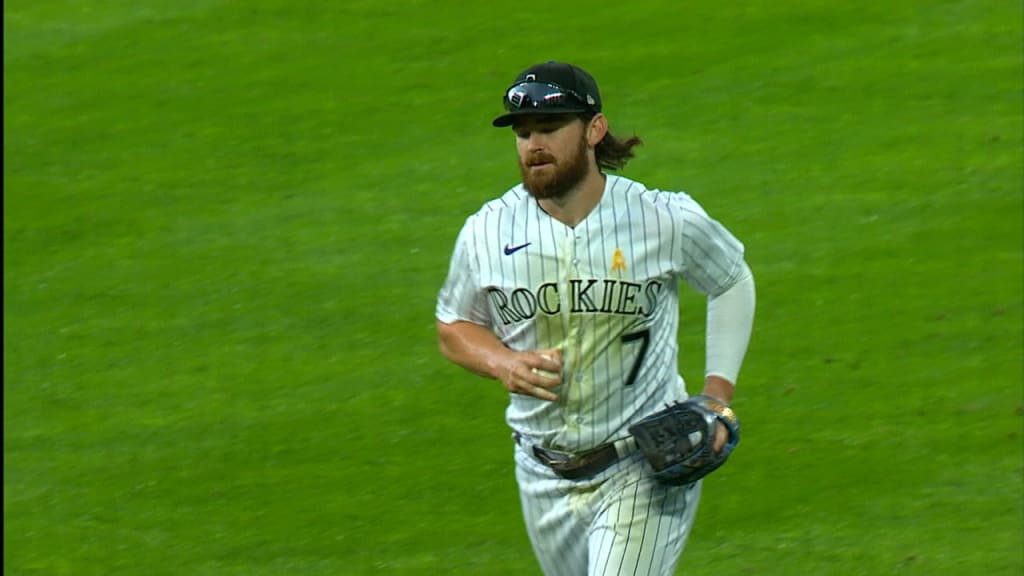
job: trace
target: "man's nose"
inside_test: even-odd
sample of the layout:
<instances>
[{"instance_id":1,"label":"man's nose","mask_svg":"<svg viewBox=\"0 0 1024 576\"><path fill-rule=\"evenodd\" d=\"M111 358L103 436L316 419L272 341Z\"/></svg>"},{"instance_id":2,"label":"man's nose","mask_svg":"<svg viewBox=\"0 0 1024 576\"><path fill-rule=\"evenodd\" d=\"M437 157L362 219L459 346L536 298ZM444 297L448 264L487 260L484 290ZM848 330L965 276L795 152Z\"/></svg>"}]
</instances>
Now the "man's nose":
<instances>
[{"instance_id":1,"label":"man's nose","mask_svg":"<svg viewBox=\"0 0 1024 576\"><path fill-rule=\"evenodd\" d=\"M546 149L547 135L537 131L532 131L528 140L528 146L531 151L536 151Z\"/></svg>"}]
</instances>

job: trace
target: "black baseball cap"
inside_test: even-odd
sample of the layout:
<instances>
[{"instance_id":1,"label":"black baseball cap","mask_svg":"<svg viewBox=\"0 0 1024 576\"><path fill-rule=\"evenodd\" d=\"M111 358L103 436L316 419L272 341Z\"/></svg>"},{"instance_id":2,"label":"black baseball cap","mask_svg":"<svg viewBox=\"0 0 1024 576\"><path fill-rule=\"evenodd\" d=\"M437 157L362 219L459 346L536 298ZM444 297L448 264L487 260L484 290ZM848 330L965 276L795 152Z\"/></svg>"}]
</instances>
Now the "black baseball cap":
<instances>
[{"instance_id":1,"label":"black baseball cap","mask_svg":"<svg viewBox=\"0 0 1024 576\"><path fill-rule=\"evenodd\" d=\"M601 100L596 81L591 75L582 69L571 64L552 61L529 67L518 75L512 86L508 88L503 99L503 103L507 113L493 120L492 125L496 127L506 127L512 125L516 116L531 114L555 114L586 113L595 114L601 111Z\"/></svg>"}]
</instances>

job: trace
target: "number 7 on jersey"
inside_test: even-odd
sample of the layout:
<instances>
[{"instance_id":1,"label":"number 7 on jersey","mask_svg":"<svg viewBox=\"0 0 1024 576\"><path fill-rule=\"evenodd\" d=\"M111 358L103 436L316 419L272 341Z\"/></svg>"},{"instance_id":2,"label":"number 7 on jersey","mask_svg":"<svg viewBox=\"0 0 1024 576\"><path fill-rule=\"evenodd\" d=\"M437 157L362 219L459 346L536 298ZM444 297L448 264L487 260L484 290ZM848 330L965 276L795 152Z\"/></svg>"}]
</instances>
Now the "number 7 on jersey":
<instances>
[{"instance_id":1,"label":"number 7 on jersey","mask_svg":"<svg viewBox=\"0 0 1024 576\"><path fill-rule=\"evenodd\" d=\"M645 329L640 331L623 335L621 341L626 344L639 341L639 351L624 386L629 386L633 385L637 377L644 358L648 349L650 338L650 329Z\"/></svg>"}]
</instances>

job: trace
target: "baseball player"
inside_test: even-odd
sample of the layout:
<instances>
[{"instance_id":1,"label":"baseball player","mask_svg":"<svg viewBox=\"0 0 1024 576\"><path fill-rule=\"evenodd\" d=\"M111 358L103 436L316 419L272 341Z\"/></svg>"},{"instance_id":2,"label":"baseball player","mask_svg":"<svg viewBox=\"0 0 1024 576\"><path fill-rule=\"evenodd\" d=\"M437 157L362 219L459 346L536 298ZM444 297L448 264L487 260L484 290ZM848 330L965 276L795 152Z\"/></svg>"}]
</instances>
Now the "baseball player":
<instances>
[{"instance_id":1,"label":"baseball player","mask_svg":"<svg viewBox=\"0 0 1024 576\"><path fill-rule=\"evenodd\" d=\"M607 172L625 167L640 139L619 139L610 133L596 82L590 74L570 64L549 61L524 70L503 96L506 113L492 121L494 126L513 128L522 182L468 217L456 241L448 276L440 291L436 308L440 349L449 360L479 375L501 381L511 398L505 417L512 430L517 478L526 527L539 562L546 575L672 575L692 526L702 483L677 486L660 484L630 438L629 425L689 395L677 368L678 287L680 279L708 298L704 393L728 406L752 330L755 301L754 282L740 242L686 193L659 191ZM717 451L727 436L720 423L714 442Z\"/></svg>"}]
</instances>

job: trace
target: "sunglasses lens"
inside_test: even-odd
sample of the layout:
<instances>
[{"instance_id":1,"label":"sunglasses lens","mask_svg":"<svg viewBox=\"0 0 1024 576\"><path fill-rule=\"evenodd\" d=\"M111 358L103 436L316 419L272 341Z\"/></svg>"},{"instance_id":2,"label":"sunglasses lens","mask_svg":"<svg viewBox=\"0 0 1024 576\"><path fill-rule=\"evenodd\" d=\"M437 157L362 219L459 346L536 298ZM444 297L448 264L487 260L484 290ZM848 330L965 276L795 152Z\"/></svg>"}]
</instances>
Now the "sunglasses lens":
<instances>
[{"instance_id":1,"label":"sunglasses lens","mask_svg":"<svg viewBox=\"0 0 1024 576\"><path fill-rule=\"evenodd\" d=\"M556 85L541 83L521 83L509 89L504 100L505 107L508 112L523 109L534 109L571 108L583 106L581 102L571 92Z\"/></svg>"}]
</instances>

